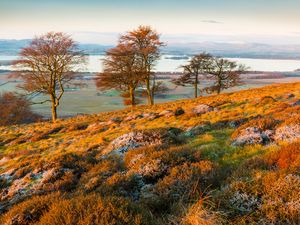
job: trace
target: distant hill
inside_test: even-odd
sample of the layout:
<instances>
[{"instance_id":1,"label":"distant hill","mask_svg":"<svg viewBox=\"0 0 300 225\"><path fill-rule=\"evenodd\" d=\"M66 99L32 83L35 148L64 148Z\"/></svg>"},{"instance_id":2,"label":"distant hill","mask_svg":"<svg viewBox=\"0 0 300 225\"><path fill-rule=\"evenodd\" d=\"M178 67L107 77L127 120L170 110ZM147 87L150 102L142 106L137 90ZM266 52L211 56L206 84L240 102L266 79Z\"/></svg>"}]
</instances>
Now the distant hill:
<instances>
[{"instance_id":1,"label":"distant hill","mask_svg":"<svg viewBox=\"0 0 300 225\"><path fill-rule=\"evenodd\" d=\"M182 43L175 44L171 44L164 50L169 54L196 54L200 52L205 51L218 56L227 57L250 58L259 58L282 59L300 59L300 45L272 45L257 43L228 43L206 42L199 43L190 43L180 44Z\"/></svg>"},{"instance_id":2,"label":"distant hill","mask_svg":"<svg viewBox=\"0 0 300 225\"><path fill-rule=\"evenodd\" d=\"M192 55L201 52L205 51L218 56L227 57L250 58L259 58L282 59L300 59L300 45L272 45L257 43L235 43L203 42L199 42L195 43L173 43L166 46L163 50L163 54L178 55ZM24 47L30 43L30 39L18 40L10 40L0 39L0 55L15 55ZM80 43L79 48L84 51L88 54L96 55L100 54L104 54L106 50L112 47L112 45L90 44Z\"/></svg>"},{"instance_id":3,"label":"distant hill","mask_svg":"<svg viewBox=\"0 0 300 225\"><path fill-rule=\"evenodd\" d=\"M21 49L21 48L25 47L29 44L31 40L30 39L18 40L0 39L0 55L17 55ZM106 50L112 47L112 46L103 45L95 44L88 44L80 43L79 45L79 49L83 50L88 54L104 54Z\"/></svg>"}]
</instances>

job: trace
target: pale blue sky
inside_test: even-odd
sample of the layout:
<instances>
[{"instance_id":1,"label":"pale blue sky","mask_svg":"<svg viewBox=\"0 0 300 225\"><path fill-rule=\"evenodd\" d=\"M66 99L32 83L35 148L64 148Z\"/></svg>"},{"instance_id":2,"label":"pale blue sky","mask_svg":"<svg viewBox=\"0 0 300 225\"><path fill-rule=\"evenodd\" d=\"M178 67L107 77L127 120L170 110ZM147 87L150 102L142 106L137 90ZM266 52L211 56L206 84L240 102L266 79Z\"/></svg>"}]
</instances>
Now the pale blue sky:
<instances>
[{"instance_id":1,"label":"pale blue sky","mask_svg":"<svg viewBox=\"0 0 300 225\"><path fill-rule=\"evenodd\" d=\"M0 38L30 38L34 35L49 31L61 31L71 33L77 41L110 44L114 43L119 33L132 29L141 24L153 26L159 32L163 34L163 38L173 42L221 41L232 42L258 42L282 44L300 44L300 0L173 0L54 0L0 0Z\"/></svg>"}]
</instances>

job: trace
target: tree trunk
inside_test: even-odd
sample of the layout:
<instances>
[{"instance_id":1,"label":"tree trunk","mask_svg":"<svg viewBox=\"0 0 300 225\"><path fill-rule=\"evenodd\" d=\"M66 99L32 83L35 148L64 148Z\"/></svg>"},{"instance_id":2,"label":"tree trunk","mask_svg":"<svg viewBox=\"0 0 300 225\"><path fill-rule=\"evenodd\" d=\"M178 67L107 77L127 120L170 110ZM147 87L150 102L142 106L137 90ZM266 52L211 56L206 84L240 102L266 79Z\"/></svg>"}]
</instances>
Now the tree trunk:
<instances>
[{"instance_id":1,"label":"tree trunk","mask_svg":"<svg viewBox=\"0 0 300 225\"><path fill-rule=\"evenodd\" d=\"M57 117L57 107L56 107L54 102L52 102L52 122L54 123L56 121Z\"/></svg>"},{"instance_id":2,"label":"tree trunk","mask_svg":"<svg viewBox=\"0 0 300 225\"><path fill-rule=\"evenodd\" d=\"M219 78L217 90L217 94L220 94L221 92L222 82Z\"/></svg>"},{"instance_id":3,"label":"tree trunk","mask_svg":"<svg viewBox=\"0 0 300 225\"><path fill-rule=\"evenodd\" d=\"M130 93L131 106L134 107L135 105L135 100L134 89L132 88L131 87L129 91Z\"/></svg>"},{"instance_id":4,"label":"tree trunk","mask_svg":"<svg viewBox=\"0 0 300 225\"><path fill-rule=\"evenodd\" d=\"M51 95L51 105L52 117L52 121L54 124L57 118L57 108L55 100L55 97Z\"/></svg>"},{"instance_id":5,"label":"tree trunk","mask_svg":"<svg viewBox=\"0 0 300 225\"><path fill-rule=\"evenodd\" d=\"M194 97L197 98L198 96L198 77L196 74L195 78L194 89Z\"/></svg>"},{"instance_id":6,"label":"tree trunk","mask_svg":"<svg viewBox=\"0 0 300 225\"><path fill-rule=\"evenodd\" d=\"M148 105L152 105L154 104L152 90L151 92L150 81L151 80L147 79L145 80L147 92L148 101Z\"/></svg>"}]
</instances>

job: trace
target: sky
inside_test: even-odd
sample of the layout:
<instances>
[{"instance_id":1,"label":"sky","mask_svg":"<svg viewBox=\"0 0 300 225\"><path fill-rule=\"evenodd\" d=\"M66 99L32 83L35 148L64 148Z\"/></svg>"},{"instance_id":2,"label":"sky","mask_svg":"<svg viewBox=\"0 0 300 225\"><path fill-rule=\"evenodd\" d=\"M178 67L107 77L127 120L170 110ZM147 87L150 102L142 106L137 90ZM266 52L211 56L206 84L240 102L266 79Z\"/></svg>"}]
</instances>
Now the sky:
<instances>
[{"instance_id":1,"label":"sky","mask_svg":"<svg viewBox=\"0 0 300 225\"><path fill-rule=\"evenodd\" d=\"M0 39L26 39L50 31L60 31L72 34L76 41L87 43L95 43L107 45L115 43L119 35L140 25L150 25L162 34L162 39L170 43L184 43L209 41L218 42L254 42L272 44L300 44L300 0L0 0Z\"/></svg>"}]
</instances>

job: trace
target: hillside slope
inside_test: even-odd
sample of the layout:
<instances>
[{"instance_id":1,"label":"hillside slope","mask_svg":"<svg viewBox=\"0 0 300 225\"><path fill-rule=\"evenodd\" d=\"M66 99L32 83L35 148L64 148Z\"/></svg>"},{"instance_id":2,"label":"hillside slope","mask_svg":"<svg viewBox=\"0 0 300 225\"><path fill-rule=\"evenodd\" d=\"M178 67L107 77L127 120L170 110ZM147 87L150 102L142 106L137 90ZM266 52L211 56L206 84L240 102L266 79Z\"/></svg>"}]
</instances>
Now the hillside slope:
<instances>
[{"instance_id":1,"label":"hillside slope","mask_svg":"<svg viewBox=\"0 0 300 225\"><path fill-rule=\"evenodd\" d=\"M55 124L47 122L6 127L0 127L0 165L1 209L0 224L250 224L300 224L300 144L297 140L300 136L300 83L276 85L255 89L156 105L152 107L138 106L133 110L129 109L101 114L81 116L59 121Z\"/></svg>"}]
</instances>

